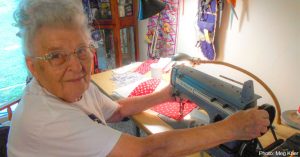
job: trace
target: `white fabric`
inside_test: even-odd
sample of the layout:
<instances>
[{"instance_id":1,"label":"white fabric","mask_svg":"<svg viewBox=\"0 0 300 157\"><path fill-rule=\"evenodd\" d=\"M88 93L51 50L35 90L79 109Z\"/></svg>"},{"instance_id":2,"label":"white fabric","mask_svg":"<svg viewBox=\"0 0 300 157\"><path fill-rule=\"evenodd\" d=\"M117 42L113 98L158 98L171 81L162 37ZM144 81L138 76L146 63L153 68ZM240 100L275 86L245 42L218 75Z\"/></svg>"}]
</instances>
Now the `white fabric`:
<instances>
[{"instance_id":1,"label":"white fabric","mask_svg":"<svg viewBox=\"0 0 300 157\"><path fill-rule=\"evenodd\" d=\"M121 132L114 130L106 125L99 124L93 121L88 117L87 113L94 113L105 124L105 119L108 119L114 112L117 108L118 105L99 91L95 85L91 83L88 89L83 95L82 99L75 103L67 103L59 99L48 92L39 85L36 80L33 79L25 89L23 97L16 110L13 116L8 142L8 157L92 157L104 157L110 152L117 142L121 134Z\"/></svg>"},{"instance_id":2,"label":"white fabric","mask_svg":"<svg viewBox=\"0 0 300 157\"><path fill-rule=\"evenodd\" d=\"M136 62L129 64L116 69L112 70L113 74L123 74L128 72L133 71L143 63L141 62Z\"/></svg>"},{"instance_id":3,"label":"white fabric","mask_svg":"<svg viewBox=\"0 0 300 157\"><path fill-rule=\"evenodd\" d=\"M173 60L170 58L160 58L158 62L154 64L158 64L159 66L164 68L165 67L169 64L171 64L169 63Z\"/></svg>"}]
</instances>

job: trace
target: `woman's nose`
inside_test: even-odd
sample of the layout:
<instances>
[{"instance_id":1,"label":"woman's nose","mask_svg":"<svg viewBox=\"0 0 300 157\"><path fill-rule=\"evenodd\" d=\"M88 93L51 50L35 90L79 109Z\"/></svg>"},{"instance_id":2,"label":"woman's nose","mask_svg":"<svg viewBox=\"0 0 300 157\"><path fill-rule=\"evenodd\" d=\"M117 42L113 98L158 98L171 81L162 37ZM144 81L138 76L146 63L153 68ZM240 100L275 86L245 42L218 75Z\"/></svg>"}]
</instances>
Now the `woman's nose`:
<instances>
[{"instance_id":1,"label":"woman's nose","mask_svg":"<svg viewBox=\"0 0 300 157\"><path fill-rule=\"evenodd\" d=\"M70 70L77 72L77 71L80 72L82 71L83 66L80 60L75 53L71 55L70 56L68 66Z\"/></svg>"}]
</instances>

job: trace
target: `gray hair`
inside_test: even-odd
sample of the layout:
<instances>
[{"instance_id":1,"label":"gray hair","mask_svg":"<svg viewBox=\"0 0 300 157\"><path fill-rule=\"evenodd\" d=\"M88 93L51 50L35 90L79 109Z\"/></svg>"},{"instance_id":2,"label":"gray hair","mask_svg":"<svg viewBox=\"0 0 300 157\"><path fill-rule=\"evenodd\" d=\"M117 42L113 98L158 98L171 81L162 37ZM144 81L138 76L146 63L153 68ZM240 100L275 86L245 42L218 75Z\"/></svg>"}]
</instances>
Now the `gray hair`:
<instances>
[{"instance_id":1,"label":"gray hair","mask_svg":"<svg viewBox=\"0 0 300 157\"><path fill-rule=\"evenodd\" d=\"M29 48L33 38L38 29L44 26L57 27L66 27L79 26L83 28L86 33L87 37L90 37L90 32L88 28L88 25L86 17L84 13L82 4L80 0L21 0L17 9L14 14L15 22L16 20L16 25L20 30L18 34L22 39L23 52L25 56L29 56L33 55Z\"/></svg>"}]
</instances>

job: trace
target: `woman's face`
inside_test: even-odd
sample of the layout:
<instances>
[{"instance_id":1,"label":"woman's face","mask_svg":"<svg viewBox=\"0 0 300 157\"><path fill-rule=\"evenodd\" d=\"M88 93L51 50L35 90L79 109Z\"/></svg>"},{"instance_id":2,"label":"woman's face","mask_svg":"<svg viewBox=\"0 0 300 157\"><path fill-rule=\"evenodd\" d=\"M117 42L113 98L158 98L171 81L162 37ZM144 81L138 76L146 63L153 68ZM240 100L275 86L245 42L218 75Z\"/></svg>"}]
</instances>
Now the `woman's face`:
<instances>
[{"instance_id":1,"label":"woman's face","mask_svg":"<svg viewBox=\"0 0 300 157\"><path fill-rule=\"evenodd\" d=\"M30 49L34 57L27 57L26 62L29 69L33 75L43 88L54 95L68 102L74 102L80 99L85 90L87 89L91 78L90 76L91 70L92 57L92 53L88 47L90 43L89 42L89 38L81 28L67 27L41 27L36 33L33 39ZM46 55L49 60L45 60L34 58L35 57L41 57ZM83 56L78 57L78 55L69 55L74 54L75 50L79 53L76 54L83 54ZM65 60L55 60L60 56L64 56Z\"/></svg>"}]
</instances>

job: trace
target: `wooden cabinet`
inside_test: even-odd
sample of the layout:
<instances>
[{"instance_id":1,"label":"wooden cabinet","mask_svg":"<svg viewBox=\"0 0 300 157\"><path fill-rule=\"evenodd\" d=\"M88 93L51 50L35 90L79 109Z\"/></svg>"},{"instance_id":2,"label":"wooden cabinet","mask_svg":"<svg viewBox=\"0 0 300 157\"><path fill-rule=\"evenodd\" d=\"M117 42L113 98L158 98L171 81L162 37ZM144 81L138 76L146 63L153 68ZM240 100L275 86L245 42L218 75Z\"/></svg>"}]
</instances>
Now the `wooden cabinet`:
<instances>
[{"instance_id":1,"label":"wooden cabinet","mask_svg":"<svg viewBox=\"0 0 300 157\"><path fill-rule=\"evenodd\" d=\"M138 60L139 56L138 39L138 29L137 12L138 0L83 0L83 4L86 12L89 19L90 24L95 30L100 31L100 40L99 38L100 47L102 46L101 50L99 50L98 55L98 61L100 71L104 70L113 68L122 66ZM105 59L112 59L111 63L105 65L101 65ZM85 8L90 7L87 9Z\"/></svg>"}]
</instances>

